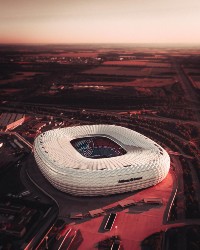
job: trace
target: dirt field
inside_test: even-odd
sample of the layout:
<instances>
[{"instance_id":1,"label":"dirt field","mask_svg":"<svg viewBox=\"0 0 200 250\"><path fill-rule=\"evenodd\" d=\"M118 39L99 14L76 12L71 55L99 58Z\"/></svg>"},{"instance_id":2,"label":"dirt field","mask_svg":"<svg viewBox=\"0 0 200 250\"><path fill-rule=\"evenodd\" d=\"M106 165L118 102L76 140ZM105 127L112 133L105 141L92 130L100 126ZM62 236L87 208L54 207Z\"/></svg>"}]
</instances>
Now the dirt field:
<instances>
[{"instance_id":1,"label":"dirt field","mask_svg":"<svg viewBox=\"0 0 200 250\"><path fill-rule=\"evenodd\" d=\"M139 66L154 67L171 67L171 64L169 63L154 62L147 60L123 60L121 61L107 61L102 64L105 65L111 65L128 66L137 66L141 67Z\"/></svg>"},{"instance_id":2,"label":"dirt field","mask_svg":"<svg viewBox=\"0 0 200 250\"><path fill-rule=\"evenodd\" d=\"M146 60L137 60L139 61L133 60L124 60L120 61L107 61L102 64L105 65L112 65L127 66L146 66L147 62Z\"/></svg>"},{"instance_id":3,"label":"dirt field","mask_svg":"<svg viewBox=\"0 0 200 250\"><path fill-rule=\"evenodd\" d=\"M17 72L19 73L15 73L11 74L9 79L4 80L0 80L0 84L4 84L20 81L25 80L29 78L33 77L37 74L39 73L35 72ZM39 74L44 74L40 72Z\"/></svg>"},{"instance_id":4,"label":"dirt field","mask_svg":"<svg viewBox=\"0 0 200 250\"><path fill-rule=\"evenodd\" d=\"M142 68L127 67L107 66L98 66L100 67L96 67L96 68L84 71L82 73L88 74L92 74L96 75L100 74L101 75L108 75L131 76L147 76L149 72L146 69Z\"/></svg>"},{"instance_id":5,"label":"dirt field","mask_svg":"<svg viewBox=\"0 0 200 250\"><path fill-rule=\"evenodd\" d=\"M133 76L146 77L151 75L170 74L168 73L172 74L174 72L170 69L172 68L161 68L145 67L147 68L141 67L126 67L127 66L122 67L118 66L114 66L110 65L111 66L101 66L91 69L81 72L85 74L102 75L110 75L129 76Z\"/></svg>"},{"instance_id":6,"label":"dirt field","mask_svg":"<svg viewBox=\"0 0 200 250\"><path fill-rule=\"evenodd\" d=\"M160 87L170 85L174 83L174 79L173 78L169 78L167 79L139 79L128 82L89 82L91 83L85 82L81 82L80 85L89 86L118 86L135 87L144 87L142 88L149 87L147 88L156 87Z\"/></svg>"}]
</instances>

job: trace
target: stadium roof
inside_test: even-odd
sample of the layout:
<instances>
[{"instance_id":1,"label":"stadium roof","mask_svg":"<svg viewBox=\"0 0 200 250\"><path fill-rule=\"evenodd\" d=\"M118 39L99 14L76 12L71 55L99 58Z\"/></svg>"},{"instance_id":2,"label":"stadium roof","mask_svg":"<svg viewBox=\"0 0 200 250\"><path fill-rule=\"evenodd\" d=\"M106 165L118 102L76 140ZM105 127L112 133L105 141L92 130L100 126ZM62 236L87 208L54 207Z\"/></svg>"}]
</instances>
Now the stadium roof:
<instances>
[{"instance_id":1,"label":"stadium roof","mask_svg":"<svg viewBox=\"0 0 200 250\"><path fill-rule=\"evenodd\" d=\"M165 178L169 170L170 164L170 158L166 151L156 143L143 135L124 127L112 125L86 125L82 126L61 128L45 132L36 137L34 144L34 155L37 163L41 171L51 184L60 190L75 195L93 196L102 195L108 195L116 193L121 193L136 190L157 184ZM91 152L96 154L96 149L99 150L98 156L105 158L87 158L88 155L91 156ZM119 154L123 147L126 153L122 155L112 154L112 150L118 150ZM73 147L71 141L78 138L81 139L75 141L77 147ZM105 136L112 140L104 139Z\"/></svg>"},{"instance_id":2,"label":"stadium roof","mask_svg":"<svg viewBox=\"0 0 200 250\"><path fill-rule=\"evenodd\" d=\"M58 171L65 171L66 168L70 169L70 168L82 170L102 170L106 169L113 170L124 168L124 171L131 165L141 169L141 161L143 166L147 166L153 161L154 161L156 154L158 158L162 151L161 147L153 141L146 137L134 131L123 127L112 125L87 125L85 126L70 127L52 130L41 134L36 140L37 146L39 149L42 158L51 165L56 165ZM105 136L111 139L125 149L127 153L123 155L115 157L94 159L83 157L69 142L77 138L87 137L88 136Z\"/></svg>"}]
</instances>

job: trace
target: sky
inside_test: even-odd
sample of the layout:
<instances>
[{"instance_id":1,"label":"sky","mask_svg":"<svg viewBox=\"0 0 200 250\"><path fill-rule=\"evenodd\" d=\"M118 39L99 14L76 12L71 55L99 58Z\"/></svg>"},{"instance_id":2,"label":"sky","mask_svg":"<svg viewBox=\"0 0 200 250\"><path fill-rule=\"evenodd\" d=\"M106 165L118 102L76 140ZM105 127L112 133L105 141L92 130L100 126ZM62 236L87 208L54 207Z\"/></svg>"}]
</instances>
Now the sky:
<instances>
[{"instance_id":1,"label":"sky","mask_svg":"<svg viewBox=\"0 0 200 250\"><path fill-rule=\"evenodd\" d=\"M167 43L200 44L200 0L13 0L0 0L0 43L101 43Z\"/></svg>"}]
</instances>

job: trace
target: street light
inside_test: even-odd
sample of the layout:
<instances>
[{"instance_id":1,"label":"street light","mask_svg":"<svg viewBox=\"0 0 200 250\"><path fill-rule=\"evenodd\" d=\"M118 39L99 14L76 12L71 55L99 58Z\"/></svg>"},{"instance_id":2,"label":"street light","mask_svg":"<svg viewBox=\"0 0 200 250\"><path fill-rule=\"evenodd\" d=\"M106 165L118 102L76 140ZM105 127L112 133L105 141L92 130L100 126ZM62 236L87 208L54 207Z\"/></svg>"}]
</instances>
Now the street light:
<instances>
[{"instance_id":1,"label":"street light","mask_svg":"<svg viewBox=\"0 0 200 250\"><path fill-rule=\"evenodd\" d=\"M46 234L45 238L46 242L45 241L46 244L45 249L48 249L48 236Z\"/></svg>"},{"instance_id":2,"label":"street light","mask_svg":"<svg viewBox=\"0 0 200 250\"><path fill-rule=\"evenodd\" d=\"M117 238L117 232L118 226L115 226L115 238Z\"/></svg>"}]
</instances>

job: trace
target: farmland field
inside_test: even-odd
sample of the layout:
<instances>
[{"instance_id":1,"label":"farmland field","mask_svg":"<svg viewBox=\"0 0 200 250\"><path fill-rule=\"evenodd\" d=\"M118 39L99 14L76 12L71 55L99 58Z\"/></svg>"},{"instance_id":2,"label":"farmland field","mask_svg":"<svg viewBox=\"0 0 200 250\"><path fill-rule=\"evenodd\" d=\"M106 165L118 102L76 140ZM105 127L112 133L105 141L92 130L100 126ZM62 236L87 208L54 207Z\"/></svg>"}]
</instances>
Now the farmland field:
<instances>
[{"instance_id":1,"label":"farmland field","mask_svg":"<svg viewBox=\"0 0 200 250\"><path fill-rule=\"evenodd\" d=\"M147 88L156 87L160 87L164 86L171 85L175 82L173 78L164 79L160 78L162 79L137 79L132 81L126 82L91 82L89 83L85 82L81 82L80 85L91 86L116 86L133 87L149 87Z\"/></svg>"},{"instance_id":2,"label":"farmland field","mask_svg":"<svg viewBox=\"0 0 200 250\"><path fill-rule=\"evenodd\" d=\"M169 63L158 62L154 62L147 60L123 60L119 61L107 61L102 64L105 65L111 65L128 66L139 66L156 67L171 67L171 64Z\"/></svg>"},{"instance_id":3,"label":"farmland field","mask_svg":"<svg viewBox=\"0 0 200 250\"><path fill-rule=\"evenodd\" d=\"M172 68L161 68L143 67L128 67L110 66L100 66L95 68L83 71L82 73L86 74L97 75L113 75L126 76L145 77L153 75L158 75L163 74L161 75L169 74L167 75L175 73L170 69Z\"/></svg>"}]
</instances>

